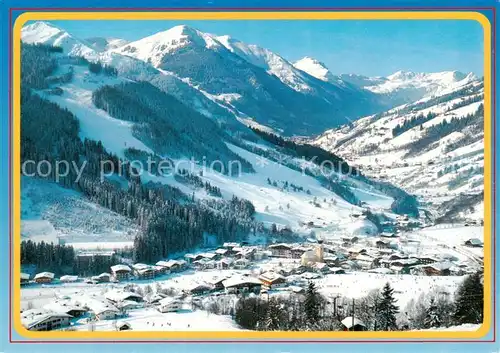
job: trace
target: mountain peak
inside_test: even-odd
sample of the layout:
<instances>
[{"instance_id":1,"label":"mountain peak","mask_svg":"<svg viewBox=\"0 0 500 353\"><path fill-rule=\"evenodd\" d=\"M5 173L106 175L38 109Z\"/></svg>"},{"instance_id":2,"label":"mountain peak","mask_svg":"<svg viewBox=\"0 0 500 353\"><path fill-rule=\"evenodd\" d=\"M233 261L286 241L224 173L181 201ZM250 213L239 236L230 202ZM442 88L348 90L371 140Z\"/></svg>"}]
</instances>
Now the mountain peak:
<instances>
[{"instance_id":1,"label":"mountain peak","mask_svg":"<svg viewBox=\"0 0 500 353\"><path fill-rule=\"evenodd\" d=\"M309 56L305 56L305 57L295 62L294 65L296 68L307 73L312 76L323 81L330 81L334 78L330 71L326 66L326 65L316 59Z\"/></svg>"}]
</instances>

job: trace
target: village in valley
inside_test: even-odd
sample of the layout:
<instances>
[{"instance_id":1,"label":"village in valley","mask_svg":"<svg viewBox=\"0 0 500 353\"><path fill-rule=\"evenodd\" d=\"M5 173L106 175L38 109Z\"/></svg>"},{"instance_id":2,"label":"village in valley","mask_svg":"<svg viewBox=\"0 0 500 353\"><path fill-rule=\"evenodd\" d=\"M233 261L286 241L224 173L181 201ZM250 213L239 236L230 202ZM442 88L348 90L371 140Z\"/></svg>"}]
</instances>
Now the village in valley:
<instances>
[{"instance_id":1,"label":"village in valley","mask_svg":"<svg viewBox=\"0 0 500 353\"><path fill-rule=\"evenodd\" d=\"M378 234L363 214L353 214L353 226L350 233L334 238L308 238L302 242L242 243L226 242L222 246L148 264L127 261L111 266L108 272L98 273L84 278L69 274L56 278L52 272L21 273L21 316L23 325L29 330L82 330L86 331L145 330L232 330L245 329L235 322L239 303L247 298L269 301L269 298L305 298L313 285L315 291L325 299L326 316L339 318L338 330L370 330L362 318L364 313L356 314L356 301L389 283L393 289L395 301L402 310L420 297L432 292L450 300L466 275L483 271L483 226L474 221L464 224L425 227L405 216L399 216L386 232ZM98 249L81 251L76 254L78 262L94 261L115 255L114 251ZM434 238L433 234L439 234L440 240ZM453 234L448 239L442 234Z\"/></svg>"}]
</instances>

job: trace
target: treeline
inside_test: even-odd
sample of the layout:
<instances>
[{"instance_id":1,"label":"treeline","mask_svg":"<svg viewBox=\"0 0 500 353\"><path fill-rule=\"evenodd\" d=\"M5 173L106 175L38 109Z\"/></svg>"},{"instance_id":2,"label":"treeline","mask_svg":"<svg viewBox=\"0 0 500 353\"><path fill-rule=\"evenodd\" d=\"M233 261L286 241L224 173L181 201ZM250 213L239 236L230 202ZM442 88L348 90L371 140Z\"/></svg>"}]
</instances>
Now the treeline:
<instances>
[{"instance_id":1,"label":"treeline","mask_svg":"<svg viewBox=\"0 0 500 353\"><path fill-rule=\"evenodd\" d=\"M307 144L298 144L292 141L271 133L266 132L255 128L250 128L264 140L272 144L287 150L287 152L295 157L302 158L302 157L318 165L322 164L326 167L332 167L335 171L346 174L349 173L354 174L358 174L358 171L354 168L349 166L348 163L338 156L319 147Z\"/></svg>"},{"instance_id":2,"label":"treeline","mask_svg":"<svg viewBox=\"0 0 500 353\"><path fill-rule=\"evenodd\" d=\"M73 246L62 245L43 242L35 242L29 240L21 242L21 265L35 265L38 272L42 271L48 271L53 273L57 276L64 275L70 273L85 276L97 275L104 272L109 272L110 267L119 263L119 259L114 255L110 257L97 255L92 257L87 261L78 261L75 256L75 252Z\"/></svg>"},{"instance_id":3,"label":"treeline","mask_svg":"<svg viewBox=\"0 0 500 353\"><path fill-rule=\"evenodd\" d=\"M484 119L484 107L481 103L475 112L462 117L453 117L450 119L445 119L438 124L431 126L426 129L425 134L422 138L407 145L408 149L407 156L410 156L420 151L425 150L431 147L433 143L436 143L444 137L454 132L461 131L471 125L476 124L480 124Z\"/></svg>"},{"instance_id":4,"label":"treeline","mask_svg":"<svg viewBox=\"0 0 500 353\"><path fill-rule=\"evenodd\" d=\"M266 299L259 297L244 297L239 300L234 308L213 303L206 309L219 314L232 314L236 322L244 329L267 331L279 330L290 331L331 331L350 330L340 322L347 317L354 317L360 321L367 331L394 331L428 329L467 324L481 324L483 320L483 311L484 291L481 279L481 273L476 273L465 278L452 298L433 291L421 296L417 300L411 299L404 309L399 307L394 294L394 290L388 282L383 288L372 291L364 297L353 300L349 298L329 298L320 294L312 281L303 295L293 295L288 297L273 295Z\"/></svg>"},{"instance_id":5,"label":"treeline","mask_svg":"<svg viewBox=\"0 0 500 353\"><path fill-rule=\"evenodd\" d=\"M398 124L395 128L392 129L392 133L393 137L394 137L398 136L414 127L424 124L426 122L431 120L437 116L437 114L435 113L429 112L426 116L422 113L409 119L406 119L402 124Z\"/></svg>"},{"instance_id":6,"label":"treeline","mask_svg":"<svg viewBox=\"0 0 500 353\"><path fill-rule=\"evenodd\" d=\"M88 68L91 73L97 74L101 74L101 73L107 76L113 77L117 77L118 73L117 69L112 66L104 64L98 61L94 62L89 62L88 64Z\"/></svg>"},{"instance_id":7,"label":"treeline","mask_svg":"<svg viewBox=\"0 0 500 353\"><path fill-rule=\"evenodd\" d=\"M192 185L197 188L204 188L209 195L217 197L222 197L222 194L220 188L213 186L208 182L203 182L200 176L190 173L184 169L180 169L175 173L174 178L179 182Z\"/></svg>"},{"instance_id":8,"label":"treeline","mask_svg":"<svg viewBox=\"0 0 500 353\"><path fill-rule=\"evenodd\" d=\"M92 99L95 106L106 111L112 116L121 120L134 122L133 134L159 154L166 154L172 157L191 157L208 162L213 169L222 173L236 175L241 172L249 172L254 171L250 163L228 149L224 142L224 134L212 120L187 107L176 99L147 82L139 82L137 83L126 83L115 86L103 86L93 92Z\"/></svg>"},{"instance_id":9,"label":"treeline","mask_svg":"<svg viewBox=\"0 0 500 353\"><path fill-rule=\"evenodd\" d=\"M21 47L21 87L29 86L38 89L48 88L48 84L45 79L52 74L57 67L57 60L50 54L56 52L61 52L62 48L55 47L41 44L27 44L23 43Z\"/></svg>"}]
</instances>

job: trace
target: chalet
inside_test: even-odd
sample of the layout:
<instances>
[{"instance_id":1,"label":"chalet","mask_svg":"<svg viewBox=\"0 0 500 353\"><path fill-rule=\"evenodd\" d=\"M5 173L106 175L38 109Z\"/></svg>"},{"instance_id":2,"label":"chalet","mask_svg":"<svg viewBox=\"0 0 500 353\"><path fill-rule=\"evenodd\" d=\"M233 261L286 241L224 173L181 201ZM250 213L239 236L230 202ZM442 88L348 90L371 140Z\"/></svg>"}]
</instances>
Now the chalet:
<instances>
[{"instance_id":1,"label":"chalet","mask_svg":"<svg viewBox=\"0 0 500 353\"><path fill-rule=\"evenodd\" d=\"M115 304L118 309L122 312L124 313L128 311L129 310L135 309L142 306L141 305L141 304L135 301L129 300L124 300L126 301L122 301Z\"/></svg>"},{"instance_id":2,"label":"chalet","mask_svg":"<svg viewBox=\"0 0 500 353\"><path fill-rule=\"evenodd\" d=\"M222 258L222 259L216 262L216 268L220 270L226 270L230 268L234 261L232 258L229 258L225 257L227 258Z\"/></svg>"},{"instance_id":3,"label":"chalet","mask_svg":"<svg viewBox=\"0 0 500 353\"><path fill-rule=\"evenodd\" d=\"M238 259L245 259L252 260L253 258L254 253L255 255L256 250L255 248L243 248L243 249L236 254L235 253L235 258Z\"/></svg>"},{"instance_id":4,"label":"chalet","mask_svg":"<svg viewBox=\"0 0 500 353\"><path fill-rule=\"evenodd\" d=\"M102 273L96 276L92 276L92 280L96 282L94 283L105 283L110 282L111 279L111 275L108 273Z\"/></svg>"},{"instance_id":5,"label":"chalet","mask_svg":"<svg viewBox=\"0 0 500 353\"><path fill-rule=\"evenodd\" d=\"M155 271L153 267L152 266L141 263L137 263L131 266L133 267L135 277L140 280L153 279L155 276Z\"/></svg>"},{"instance_id":6,"label":"chalet","mask_svg":"<svg viewBox=\"0 0 500 353\"><path fill-rule=\"evenodd\" d=\"M150 297L149 296L148 303L151 304L155 304L159 303L159 301L167 297L162 293L158 292L156 293Z\"/></svg>"},{"instance_id":7,"label":"chalet","mask_svg":"<svg viewBox=\"0 0 500 353\"><path fill-rule=\"evenodd\" d=\"M207 282L212 285L214 290L223 290L224 288L223 282L229 277L225 276L222 276L224 277L216 277L208 281Z\"/></svg>"},{"instance_id":8,"label":"chalet","mask_svg":"<svg viewBox=\"0 0 500 353\"><path fill-rule=\"evenodd\" d=\"M244 269L248 267L250 263L247 259L239 259L235 261L234 262L233 267L236 269Z\"/></svg>"},{"instance_id":9,"label":"chalet","mask_svg":"<svg viewBox=\"0 0 500 353\"><path fill-rule=\"evenodd\" d=\"M350 258L354 258L359 255L361 254L365 254L367 251L366 249L362 248L361 248L352 247L347 250Z\"/></svg>"},{"instance_id":10,"label":"chalet","mask_svg":"<svg viewBox=\"0 0 500 353\"><path fill-rule=\"evenodd\" d=\"M378 239L375 244L378 249L388 249L392 247L391 245L391 241L387 239Z\"/></svg>"},{"instance_id":11,"label":"chalet","mask_svg":"<svg viewBox=\"0 0 500 353\"><path fill-rule=\"evenodd\" d=\"M335 274L345 274L345 270L343 268L337 267L330 267L330 273Z\"/></svg>"},{"instance_id":12,"label":"chalet","mask_svg":"<svg viewBox=\"0 0 500 353\"><path fill-rule=\"evenodd\" d=\"M115 319L119 314L120 316L120 311L115 305L111 304L108 300L99 298L95 295L91 295L93 296L88 296L84 297L79 300L85 307L89 308L96 320L102 320ZM104 295L108 295L109 292Z\"/></svg>"},{"instance_id":13,"label":"chalet","mask_svg":"<svg viewBox=\"0 0 500 353\"><path fill-rule=\"evenodd\" d=\"M215 253L220 256L220 257L225 256L228 254L229 250L224 248L220 248L220 249L215 250Z\"/></svg>"},{"instance_id":14,"label":"chalet","mask_svg":"<svg viewBox=\"0 0 500 353\"><path fill-rule=\"evenodd\" d=\"M235 247L240 247L241 245L241 244L233 242L228 242L224 243L222 247L229 250L233 249Z\"/></svg>"},{"instance_id":15,"label":"chalet","mask_svg":"<svg viewBox=\"0 0 500 353\"><path fill-rule=\"evenodd\" d=\"M260 275L259 279L266 288L272 289L284 286L286 282L285 277L277 273L273 272L269 271L271 272L266 272Z\"/></svg>"},{"instance_id":16,"label":"chalet","mask_svg":"<svg viewBox=\"0 0 500 353\"><path fill-rule=\"evenodd\" d=\"M162 312L163 313L172 312L176 312L182 309L183 303L180 299L168 297L159 301L159 305L157 307L158 311Z\"/></svg>"},{"instance_id":17,"label":"chalet","mask_svg":"<svg viewBox=\"0 0 500 353\"><path fill-rule=\"evenodd\" d=\"M388 258L389 261L399 260L403 259L407 259L408 257L408 256L400 254L396 254L398 253L394 254L391 254Z\"/></svg>"},{"instance_id":18,"label":"chalet","mask_svg":"<svg viewBox=\"0 0 500 353\"><path fill-rule=\"evenodd\" d=\"M188 262L186 263L191 263L196 260L197 260L196 255L188 253L184 255L184 259Z\"/></svg>"},{"instance_id":19,"label":"chalet","mask_svg":"<svg viewBox=\"0 0 500 353\"><path fill-rule=\"evenodd\" d=\"M220 258L220 257L217 253L213 252L209 252L200 254L203 258L210 260L216 260Z\"/></svg>"},{"instance_id":20,"label":"chalet","mask_svg":"<svg viewBox=\"0 0 500 353\"><path fill-rule=\"evenodd\" d=\"M127 291L119 290L112 290L105 293L104 296L106 299L114 303L116 303L126 301L134 301L138 303L143 302L143 297L137 293Z\"/></svg>"},{"instance_id":21,"label":"chalet","mask_svg":"<svg viewBox=\"0 0 500 353\"><path fill-rule=\"evenodd\" d=\"M181 270L181 264L178 262L180 261L172 260L173 259L166 261L158 261L156 264L156 265L164 267L164 268L169 270L171 272L177 272ZM201 256L200 259L202 258Z\"/></svg>"},{"instance_id":22,"label":"chalet","mask_svg":"<svg viewBox=\"0 0 500 353\"><path fill-rule=\"evenodd\" d=\"M318 262L314 264L314 270L320 273L326 274L330 272L330 269L326 263L324 263Z\"/></svg>"},{"instance_id":23,"label":"chalet","mask_svg":"<svg viewBox=\"0 0 500 353\"><path fill-rule=\"evenodd\" d=\"M345 319L341 321L343 327L343 331L366 331L366 325L360 320L354 317L346 317Z\"/></svg>"},{"instance_id":24,"label":"chalet","mask_svg":"<svg viewBox=\"0 0 500 353\"><path fill-rule=\"evenodd\" d=\"M51 312L64 313L69 315L73 317L79 317L86 313L88 310L81 305L77 305L68 300L57 300L47 304L43 306L43 310L44 309Z\"/></svg>"},{"instance_id":25,"label":"chalet","mask_svg":"<svg viewBox=\"0 0 500 353\"><path fill-rule=\"evenodd\" d=\"M449 262L437 262L439 263L435 263L427 265L423 265L420 267L421 273L422 273L428 276L446 276L450 275L450 270L453 266L453 264Z\"/></svg>"},{"instance_id":26,"label":"chalet","mask_svg":"<svg viewBox=\"0 0 500 353\"><path fill-rule=\"evenodd\" d=\"M202 259L194 261L192 264L193 267L198 270L204 270L210 268L212 265L210 264L213 264L214 267L216 264L215 262L210 260L206 258L202 258Z\"/></svg>"},{"instance_id":27,"label":"chalet","mask_svg":"<svg viewBox=\"0 0 500 353\"><path fill-rule=\"evenodd\" d=\"M292 246L285 244L273 244L268 247L271 252L272 252L272 256L277 257L290 258L291 254Z\"/></svg>"},{"instance_id":28,"label":"chalet","mask_svg":"<svg viewBox=\"0 0 500 353\"><path fill-rule=\"evenodd\" d=\"M357 243L359 239L357 236L351 236L347 237L342 237L341 239L343 243L344 246L351 246L353 244Z\"/></svg>"},{"instance_id":29,"label":"chalet","mask_svg":"<svg viewBox=\"0 0 500 353\"><path fill-rule=\"evenodd\" d=\"M20 280L21 284L25 284L29 283L30 277L30 275L26 273L21 273L20 276Z\"/></svg>"},{"instance_id":30,"label":"chalet","mask_svg":"<svg viewBox=\"0 0 500 353\"><path fill-rule=\"evenodd\" d=\"M329 266L339 266L340 263L340 259L336 256L327 256L322 260Z\"/></svg>"},{"instance_id":31,"label":"chalet","mask_svg":"<svg viewBox=\"0 0 500 353\"><path fill-rule=\"evenodd\" d=\"M298 246L291 249L291 257L294 259L300 259L303 253L304 254L307 250L309 250L303 247Z\"/></svg>"},{"instance_id":32,"label":"chalet","mask_svg":"<svg viewBox=\"0 0 500 353\"><path fill-rule=\"evenodd\" d=\"M130 323L126 322L120 322L116 324L116 329L119 331L125 331L132 330Z\"/></svg>"},{"instance_id":33,"label":"chalet","mask_svg":"<svg viewBox=\"0 0 500 353\"><path fill-rule=\"evenodd\" d=\"M126 280L128 280L132 271L129 266L122 264L118 264L120 265L115 265L111 267L111 272L114 278L119 281Z\"/></svg>"},{"instance_id":34,"label":"chalet","mask_svg":"<svg viewBox=\"0 0 500 353\"><path fill-rule=\"evenodd\" d=\"M483 247L483 243L480 239L476 238L472 238L465 241L464 245L470 247Z\"/></svg>"},{"instance_id":35,"label":"chalet","mask_svg":"<svg viewBox=\"0 0 500 353\"><path fill-rule=\"evenodd\" d=\"M227 293L243 293L252 291L257 293L261 291L262 283L259 279L253 277L247 276L234 276L230 278L223 281L223 285Z\"/></svg>"},{"instance_id":36,"label":"chalet","mask_svg":"<svg viewBox=\"0 0 500 353\"><path fill-rule=\"evenodd\" d=\"M34 280L37 283L49 283L53 281L54 277L54 273L48 272L42 272L35 275Z\"/></svg>"},{"instance_id":37,"label":"chalet","mask_svg":"<svg viewBox=\"0 0 500 353\"><path fill-rule=\"evenodd\" d=\"M257 261L264 260L262 259L267 259L268 257L272 255L273 254L269 251L255 251L253 255L253 259Z\"/></svg>"},{"instance_id":38,"label":"chalet","mask_svg":"<svg viewBox=\"0 0 500 353\"><path fill-rule=\"evenodd\" d=\"M389 268L393 270L397 273L406 274L410 273L410 269L415 266L419 263L417 259L411 258L413 259L403 259L399 260L391 261L390 266Z\"/></svg>"},{"instance_id":39,"label":"chalet","mask_svg":"<svg viewBox=\"0 0 500 353\"><path fill-rule=\"evenodd\" d=\"M170 272L167 268L160 266L156 265L152 265L154 266L151 266L155 274L155 276L159 276L165 274L169 274Z\"/></svg>"},{"instance_id":40,"label":"chalet","mask_svg":"<svg viewBox=\"0 0 500 353\"><path fill-rule=\"evenodd\" d=\"M431 264L436 262L438 261L434 258L430 256L416 256L417 261L418 259L419 264Z\"/></svg>"},{"instance_id":41,"label":"chalet","mask_svg":"<svg viewBox=\"0 0 500 353\"><path fill-rule=\"evenodd\" d=\"M185 292L191 295L201 295L206 294L212 291L213 290L213 286L207 283L196 283L186 289L185 288Z\"/></svg>"},{"instance_id":42,"label":"chalet","mask_svg":"<svg viewBox=\"0 0 500 353\"><path fill-rule=\"evenodd\" d=\"M31 331L49 331L69 326L72 316L63 312L59 313L43 309L32 309L21 312L21 322L23 326L27 329Z\"/></svg>"},{"instance_id":43,"label":"chalet","mask_svg":"<svg viewBox=\"0 0 500 353\"><path fill-rule=\"evenodd\" d=\"M370 269L375 267L376 265L377 267L377 262L373 257L363 254L359 254L361 255L357 255L354 259L359 266L363 269Z\"/></svg>"},{"instance_id":44,"label":"chalet","mask_svg":"<svg viewBox=\"0 0 500 353\"><path fill-rule=\"evenodd\" d=\"M63 283L70 283L77 282L78 280L78 276L74 275L63 275L65 276L61 276L59 280Z\"/></svg>"}]
</instances>

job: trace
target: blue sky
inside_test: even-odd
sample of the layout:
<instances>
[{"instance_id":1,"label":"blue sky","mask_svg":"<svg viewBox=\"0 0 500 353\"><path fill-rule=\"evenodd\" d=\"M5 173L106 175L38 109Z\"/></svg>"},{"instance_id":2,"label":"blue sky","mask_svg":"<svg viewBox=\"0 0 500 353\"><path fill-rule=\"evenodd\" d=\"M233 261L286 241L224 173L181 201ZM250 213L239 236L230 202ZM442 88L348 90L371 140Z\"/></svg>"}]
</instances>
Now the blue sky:
<instances>
[{"instance_id":1,"label":"blue sky","mask_svg":"<svg viewBox=\"0 0 500 353\"><path fill-rule=\"evenodd\" d=\"M186 24L202 31L221 35L226 34L250 44L256 44L274 51L291 61L295 61L306 55L314 57L327 65L333 73L354 73L374 76L379 75L384 76L399 70L422 72L429 72L455 70L474 73L481 76L483 72L483 33L480 24L474 21L432 20L383 21L379 20L364 21L183 21L124 21L52 21L57 25L82 38L95 36L116 37L131 40L136 40L180 24Z\"/></svg>"}]
</instances>

